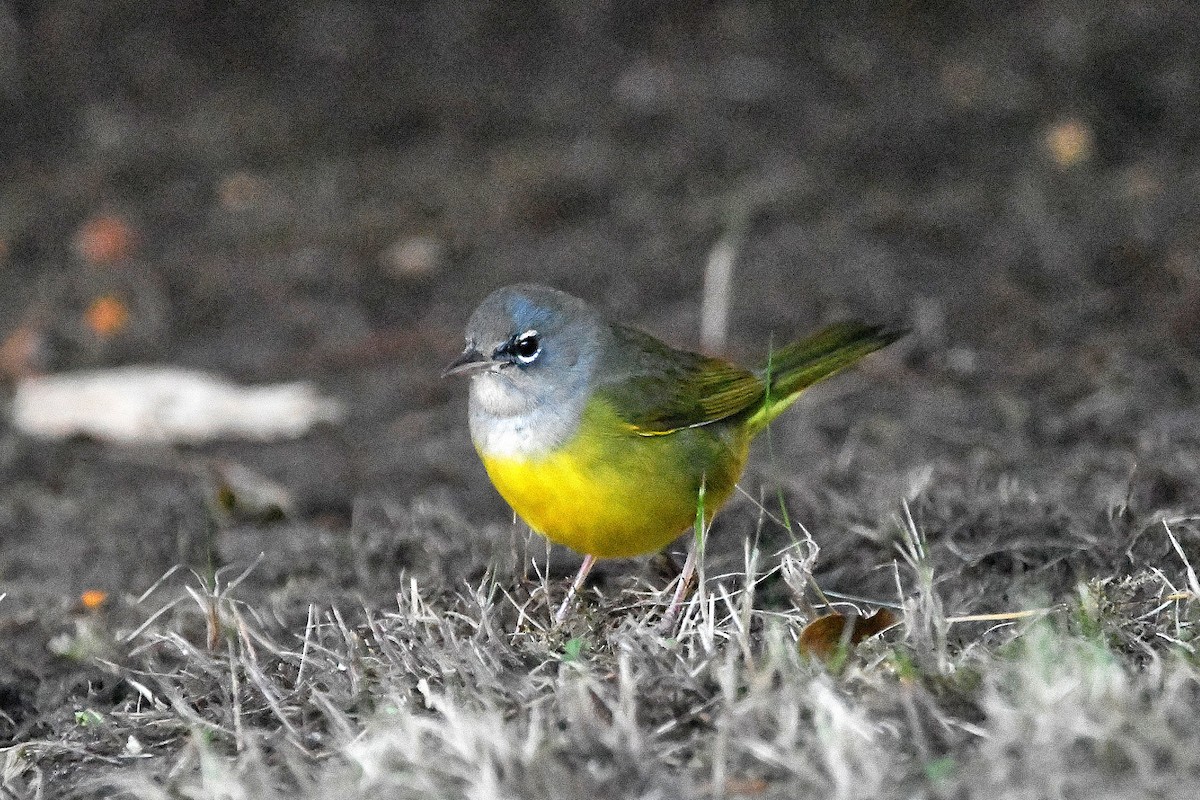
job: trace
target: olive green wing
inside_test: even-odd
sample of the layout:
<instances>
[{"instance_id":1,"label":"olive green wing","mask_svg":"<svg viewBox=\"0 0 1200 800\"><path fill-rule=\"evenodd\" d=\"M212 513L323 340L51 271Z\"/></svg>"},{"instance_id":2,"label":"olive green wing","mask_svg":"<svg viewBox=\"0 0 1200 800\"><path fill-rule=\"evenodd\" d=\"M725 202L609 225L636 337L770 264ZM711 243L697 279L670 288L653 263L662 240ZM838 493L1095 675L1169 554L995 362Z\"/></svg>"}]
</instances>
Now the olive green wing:
<instances>
[{"instance_id":1,"label":"olive green wing","mask_svg":"<svg viewBox=\"0 0 1200 800\"><path fill-rule=\"evenodd\" d=\"M748 425L751 433L757 433L793 403L805 389L851 366L869 354L905 336L906 330L852 322L845 322L832 325L805 339L791 343L773 352L763 372L770 388L766 395L762 407L749 417Z\"/></svg>"},{"instance_id":2,"label":"olive green wing","mask_svg":"<svg viewBox=\"0 0 1200 800\"><path fill-rule=\"evenodd\" d=\"M595 388L597 392L636 433L648 436L668 434L681 429L705 425L731 416L762 403L766 391L763 380L747 370L719 359L671 348L654 338L632 329L614 326L614 340L610 358L599 373L609 377Z\"/></svg>"}]
</instances>

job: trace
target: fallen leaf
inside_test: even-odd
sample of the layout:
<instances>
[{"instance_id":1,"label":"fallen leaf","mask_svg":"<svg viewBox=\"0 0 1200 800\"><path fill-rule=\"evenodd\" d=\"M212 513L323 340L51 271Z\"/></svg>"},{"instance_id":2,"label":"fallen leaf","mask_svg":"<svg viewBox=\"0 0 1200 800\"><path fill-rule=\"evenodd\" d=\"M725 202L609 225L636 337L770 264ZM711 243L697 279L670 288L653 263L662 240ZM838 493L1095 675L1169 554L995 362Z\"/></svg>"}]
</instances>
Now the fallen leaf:
<instances>
[{"instance_id":1,"label":"fallen leaf","mask_svg":"<svg viewBox=\"0 0 1200 800\"><path fill-rule=\"evenodd\" d=\"M442 270L447 262L446 246L440 239L430 236L412 236L398 240L380 254L380 262L391 276L404 279L426 277Z\"/></svg>"},{"instance_id":2,"label":"fallen leaf","mask_svg":"<svg viewBox=\"0 0 1200 800\"><path fill-rule=\"evenodd\" d=\"M118 333L128 325L130 314L125 304L117 297L113 295L105 295L95 298L85 312L85 320L88 327L95 334L103 338L109 338Z\"/></svg>"},{"instance_id":3,"label":"fallen leaf","mask_svg":"<svg viewBox=\"0 0 1200 800\"><path fill-rule=\"evenodd\" d=\"M19 378L31 375L38 371L38 365L44 354L45 344L43 334L36 328L27 324L19 327L7 336L0 344L0 377Z\"/></svg>"},{"instance_id":4,"label":"fallen leaf","mask_svg":"<svg viewBox=\"0 0 1200 800\"><path fill-rule=\"evenodd\" d=\"M133 253L137 237L129 223L119 216L107 214L101 214L88 219L78 230L75 237L75 249L79 256L88 263L97 266L110 265L125 259Z\"/></svg>"},{"instance_id":5,"label":"fallen leaf","mask_svg":"<svg viewBox=\"0 0 1200 800\"><path fill-rule=\"evenodd\" d=\"M242 465L233 462L221 461L209 465L213 482L213 493L214 511L227 521L248 520L259 522L279 521L295 512L295 501L286 487Z\"/></svg>"},{"instance_id":6,"label":"fallen leaf","mask_svg":"<svg viewBox=\"0 0 1200 800\"><path fill-rule=\"evenodd\" d=\"M216 374L167 366L135 365L123 367L21 378L7 409L14 425L26 434L57 439L84 434L104 441L131 443L164 442L198 443L218 439L241 439L269 441L301 437L319 423L336 423L345 415L344 403L321 395L313 384L303 382L249 386L235 385Z\"/></svg>"},{"instance_id":7,"label":"fallen leaf","mask_svg":"<svg viewBox=\"0 0 1200 800\"><path fill-rule=\"evenodd\" d=\"M267 193L267 185L261 178L245 172L236 172L225 176L218 182L217 189L218 202L222 208L232 211L243 211L261 204L263 198Z\"/></svg>"},{"instance_id":8,"label":"fallen leaf","mask_svg":"<svg viewBox=\"0 0 1200 800\"><path fill-rule=\"evenodd\" d=\"M1045 145L1054 161L1061 167L1068 167L1090 157L1093 144L1093 135L1091 129L1079 119L1066 119L1052 126L1045 134Z\"/></svg>"},{"instance_id":9,"label":"fallen leaf","mask_svg":"<svg viewBox=\"0 0 1200 800\"><path fill-rule=\"evenodd\" d=\"M802 653L827 661L835 657L843 645L850 649L862 641L883 631L899 621L897 615L887 609L881 609L868 616L849 616L836 613L829 614L813 619L801 632L798 645ZM847 635L845 629L847 619L851 620L853 627Z\"/></svg>"}]
</instances>

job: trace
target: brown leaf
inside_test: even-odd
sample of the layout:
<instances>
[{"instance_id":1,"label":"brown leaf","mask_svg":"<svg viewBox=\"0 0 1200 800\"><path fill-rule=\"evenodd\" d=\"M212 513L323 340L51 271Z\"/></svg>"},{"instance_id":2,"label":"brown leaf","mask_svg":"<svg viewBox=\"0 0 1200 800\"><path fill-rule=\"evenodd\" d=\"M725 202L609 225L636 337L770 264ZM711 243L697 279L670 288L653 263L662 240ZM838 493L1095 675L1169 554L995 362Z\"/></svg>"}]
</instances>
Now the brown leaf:
<instances>
[{"instance_id":1,"label":"brown leaf","mask_svg":"<svg viewBox=\"0 0 1200 800\"><path fill-rule=\"evenodd\" d=\"M45 347L44 337L40 330L31 325L26 324L19 327L0 342L0 377L9 378L20 378L36 373L43 359Z\"/></svg>"},{"instance_id":2,"label":"brown leaf","mask_svg":"<svg viewBox=\"0 0 1200 800\"><path fill-rule=\"evenodd\" d=\"M80 602L83 608L89 611L94 611L102 607L108 601L108 593L99 589L90 589L83 592L80 598Z\"/></svg>"},{"instance_id":3,"label":"brown leaf","mask_svg":"<svg viewBox=\"0 0 1200 800\"><path fill-rule=\"evenodd\" d=\"M1093 136L1091 128L1080 119L1068 118L1050 127L1045 133L1045 146L1054 161L1061 167L1069 167L1090 157L1093 147Z\"/></svg>"},{"instance_id":4,"label":"brown leaf","mask_svg":"<svg viewBox=\"0 0 1200 800\"><path fill-rule=\"evenodd\" d=\"M80 257L89 264L96 266L112 265L129 257L134 249L136 242L135 232L128 222L116 215L102 214L90 218L80 227L75 236L75 248Z\"/></svg>"},{"instance_id":5,"label":"brown leaf","mask_svg":"<svg viewBox=\"0 0 1200 800\"><path fill-rule=\"evenodd\" d=\"M844 643L850 650L860 642L889 628L898 622L897 614L885 609L881 609L868 616L854 616L850 617L837 613L832 613L817 618L807 624L801 633L798 645L802 653L827 661L833 658ZM853 627L848 635L844 632L847 619L851 620Z\"/></svg>"},{"instance_id":6,"label":"brown leaf","mask_svg":"<svg viewBox=\"0 0 1200 800\"><path fill-rule=\"evenodd\" d=\"M87 326L94 333L102 338L109 338L118 333L128 324L130 314L128 309L121 299L113 295L104 295L94 299L89 306L84 315Z\"/></svg>"}]
</instances>

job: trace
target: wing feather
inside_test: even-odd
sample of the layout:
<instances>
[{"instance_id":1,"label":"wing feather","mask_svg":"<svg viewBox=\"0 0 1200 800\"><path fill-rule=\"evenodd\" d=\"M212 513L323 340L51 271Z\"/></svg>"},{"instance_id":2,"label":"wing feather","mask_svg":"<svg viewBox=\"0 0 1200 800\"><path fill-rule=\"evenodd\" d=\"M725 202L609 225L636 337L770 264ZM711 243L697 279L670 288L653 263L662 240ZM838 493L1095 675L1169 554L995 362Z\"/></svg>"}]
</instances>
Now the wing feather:
<instances>
[{"instance_id":1,"label":"wing feather","mask_svg":"<svg viewBox=\"0 0 1200 800\"><path fill-rule=\"evenodd\" d=\"M597 387L597 393L610 404L635 433L648 436L668 434L681 429L706 425L732 416L762 402L766 387L760 378L749 371L723 360L671 348L649 336L628 328L614 327L614 354L603 373L612 378Z\"/></svg>"}]
</instances>

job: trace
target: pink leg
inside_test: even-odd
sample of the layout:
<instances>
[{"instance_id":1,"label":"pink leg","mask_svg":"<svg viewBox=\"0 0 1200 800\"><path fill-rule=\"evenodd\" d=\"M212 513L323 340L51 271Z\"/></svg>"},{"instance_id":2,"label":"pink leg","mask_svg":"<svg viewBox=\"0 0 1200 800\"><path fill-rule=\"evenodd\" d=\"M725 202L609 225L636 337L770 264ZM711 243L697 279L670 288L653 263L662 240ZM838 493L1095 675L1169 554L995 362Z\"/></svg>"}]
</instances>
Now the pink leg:
<instances>
[{"instance_id":1,"label":"pink leg","mask_svg":"<svg viewBox=\"0 0 1200 800\"><path fill-rule=\"evenodd\" d=\"M678 579L678 583L670 604L659 626L659 632L665 635L674 632L675 623L681 609L684 596L695 572L697 557L695 543L689 549L684 566Z\"/></svg>"},{"instance_id":2,"label":"pink leg","mask_svg":"<svg viewBox=\"0 0 1200 800\"><path fill-rule=\"evenodd\" d=\"M560 624L565 620L567 613L576 594L582 587L587 576L593 567L596 561L596 557L591 555L586 555L576 576L563 602L559 608L555 616L555 624Z\"/></svg>"}]
</instances>

